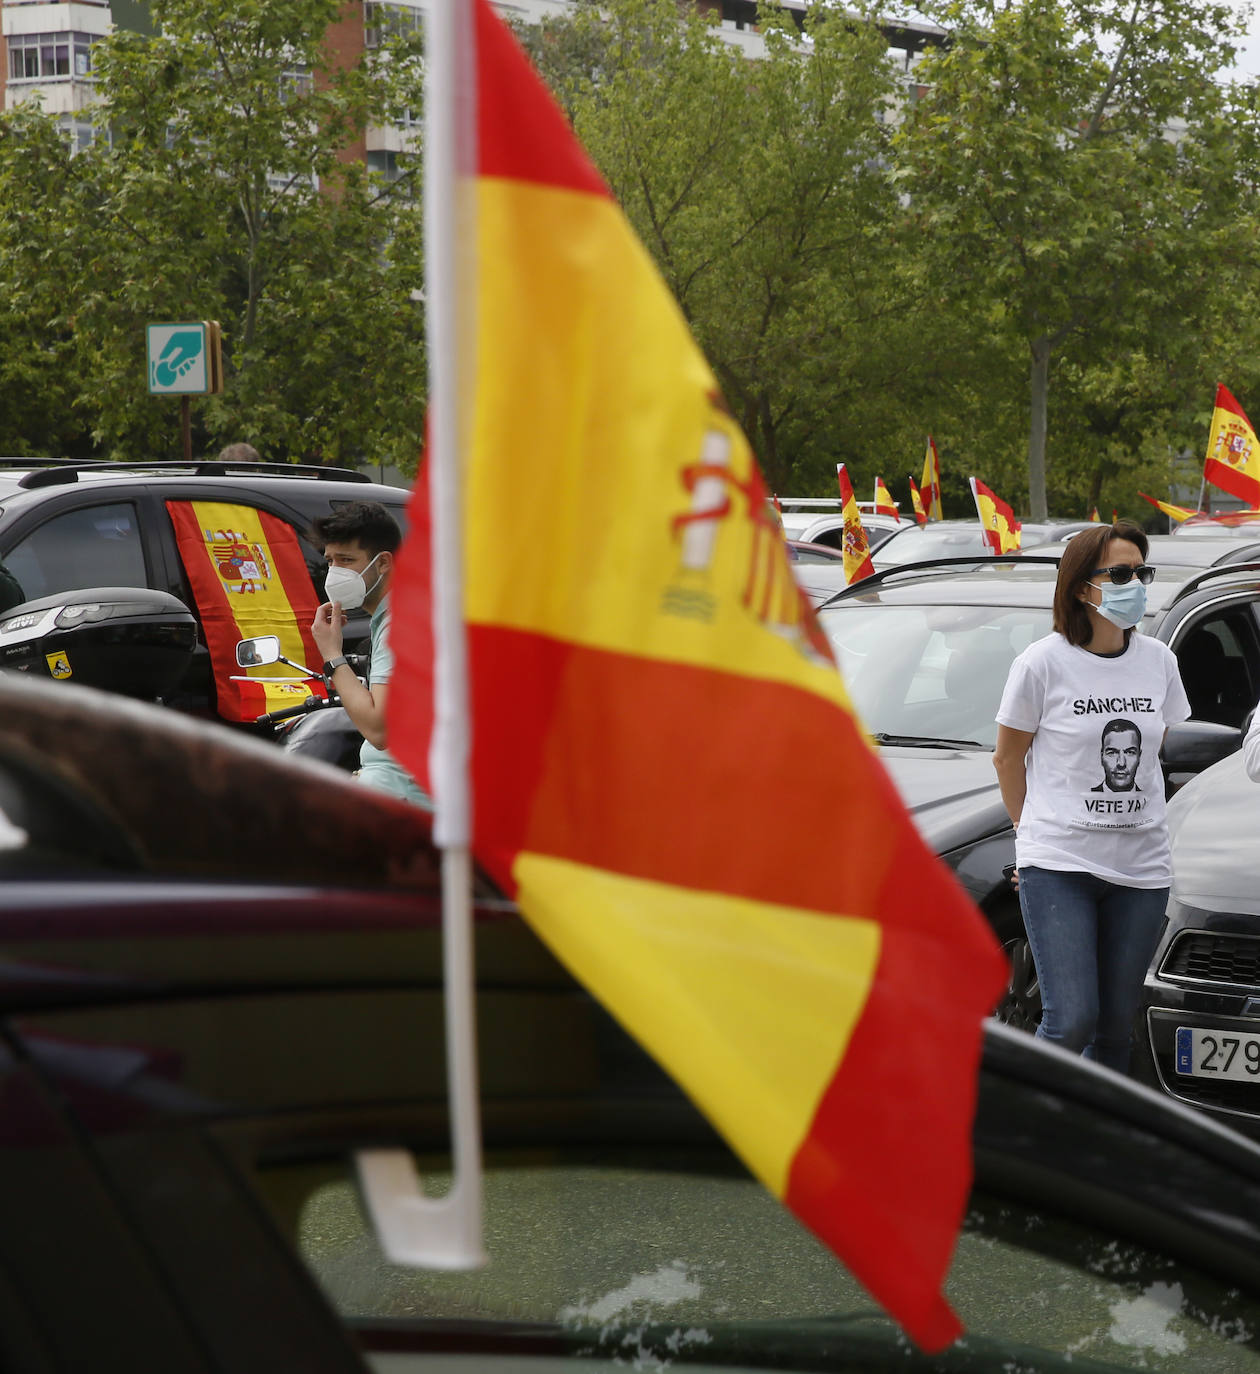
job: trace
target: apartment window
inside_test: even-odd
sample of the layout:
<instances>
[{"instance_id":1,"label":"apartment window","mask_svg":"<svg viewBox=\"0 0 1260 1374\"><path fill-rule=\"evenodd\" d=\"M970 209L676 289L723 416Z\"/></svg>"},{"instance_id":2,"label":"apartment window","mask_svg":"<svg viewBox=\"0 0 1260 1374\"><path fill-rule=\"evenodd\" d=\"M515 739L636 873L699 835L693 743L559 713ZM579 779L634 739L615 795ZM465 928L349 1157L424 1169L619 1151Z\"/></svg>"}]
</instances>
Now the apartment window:
<instances>
[{"instance_id":1,"label":"apartment window","mask_svg":"<svg viewBox=\"0 0 1260 1374\"><path fill-rule=\"evenodd\" d=\"M80 114L66 114L59 117L59 125L70 146L72 153L82 152L92 144L96 136L96 131L92 123Z\"/></svg>"},{"instance_id":2,"label":"apartment window","mask_svg":"<svg viewBox=\"0 0 1260 1374\"><path fill-rule=\"evenodd\" d=\"M424 16L421 10L400 4L388 3L383 0L368 0L364 7L364 40L366 49L378 48L383 41L392 38L406 38L423 33Z\"/></svg>"},{"instance_id":3,"label":"apartment window","mask_svg":"<svg viewBox=\"0 0 1260 1374\"><path fill-rule=\"evenodd\" d=\"M89 76L91 72L91 48L93 40L89 34L60 32L56 33L13 35L8 38L10 79L45 81Z\"/></svg>"},{"instance_id":4,"label":"apartment window","mask_svg":"<svg viewBox=\"0 0 1260 1374\"><path fill-rule=\"evenodd\" d=\"M396 180L399 175L396 152L388 150L367 150L367 165L369 170L378 174L390 181Z\"/></svg>"}]
</instances>

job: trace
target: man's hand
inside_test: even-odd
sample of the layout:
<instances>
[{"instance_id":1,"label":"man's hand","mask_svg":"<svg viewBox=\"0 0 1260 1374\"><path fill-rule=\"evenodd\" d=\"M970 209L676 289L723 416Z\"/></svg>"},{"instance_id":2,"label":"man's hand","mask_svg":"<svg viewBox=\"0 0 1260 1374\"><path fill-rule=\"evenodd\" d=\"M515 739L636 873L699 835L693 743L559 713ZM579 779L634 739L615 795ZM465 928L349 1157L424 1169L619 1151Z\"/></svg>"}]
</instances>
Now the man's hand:
<instances>
[{"instance_id":1,"label":"man's hand","mask_svg":"<svg viewBox=\"0 0 1260 1374\"><path fill-rule=\"evenodd\" d=\"M323 660L327 661L341 655L343 647L343 626L346 619L339 602L329 602L320 605L316 612L311 628L312 635Z\"/></svg>"}]
</instances>

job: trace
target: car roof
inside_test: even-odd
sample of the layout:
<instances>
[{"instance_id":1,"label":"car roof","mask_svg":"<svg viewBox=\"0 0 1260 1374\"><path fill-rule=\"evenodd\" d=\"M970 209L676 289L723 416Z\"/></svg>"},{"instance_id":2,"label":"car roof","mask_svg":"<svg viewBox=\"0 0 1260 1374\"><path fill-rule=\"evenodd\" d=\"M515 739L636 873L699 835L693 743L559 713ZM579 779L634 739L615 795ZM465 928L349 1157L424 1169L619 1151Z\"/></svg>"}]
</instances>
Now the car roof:
<instances>
[{"instance_id":1,"label":"car roof","mask_svg":"<svg viewBox=\"0 0 1260 1374\"><path fill-rule=\"evenodd\" d=\"M1057 557L1043 554L1023 554L1008 558L961 558L932 560L886 568L873 576L838 592L819 609L856 605L966 605L1017 606L1051 608L1057 574ZM1223 586L1255 584L1259 574L1254 568L1227 566L1211 569L1172 565L1161 570L1147 591L1148 613L1159 612L1187 591L1192 580L1208 579Z\"/></svg>"},{"instance_id":2,"label":"car roof","mask_svg":"<svg viewBox=\"0 0 1260 1374\"><path fill-rule=\"evenodd\" d=\"M814 511L785 515L785 530L787 530L789 517L793 522L793 527L797 532L790 536L805 542L813 542L819 534L843 527L844 519L842 510L820 513ZM905 518L899 520L887 515L865 513L860 516L863 526L868 529L885 529L896 531L907 526Z\"/></svg>"},{"instance_id":3,"label":"car roof","mask_svg":"<svg viewBox=\"0 0 1260 1374\"><path fill-rule=\"evenodd\" d=\"M349 499L380 499L383 493L406 498L406 489L382 485L360 470L277 463L224 463L216 460L158 461L149 463L59 462L0 458L0 507L10 511L39 504L50 490L107 483L112 486L146 488L160 482L164 488L176 490L183 484L211 479L248 485L254 489L272 491L280 498L300 492L310 493L313 481L334 490L341 489Z\"/></svg>"},{"instance_id":4,"label":"car roof","mask_svg":"<svg viewBox=\"0 0 1260 1374\"><path fill-rule=\"evenodd\" d=\"M1260 529L1251 531L1251 538L1246 540L1230 535L1203 536L1188 539L1169 534L1148 536L1148 561L1161 568L1174 564L1204 568L1227 561L1246 561L1251 558L1260 559Z\"/></svg>"}]
</instances>

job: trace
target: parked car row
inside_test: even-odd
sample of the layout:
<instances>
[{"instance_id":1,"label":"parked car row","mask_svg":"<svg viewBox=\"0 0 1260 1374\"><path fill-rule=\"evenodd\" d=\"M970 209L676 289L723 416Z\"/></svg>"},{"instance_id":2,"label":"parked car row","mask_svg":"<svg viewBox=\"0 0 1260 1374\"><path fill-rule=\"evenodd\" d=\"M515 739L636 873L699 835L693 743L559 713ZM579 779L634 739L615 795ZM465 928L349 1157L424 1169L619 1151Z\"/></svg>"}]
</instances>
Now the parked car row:
<instances>
[{"instance_id":1,"label":"parked car row","mask_svg":"<svg viewBox=\"0 0 1260 1374\"><path fill-rule=\"evenodd\" d=\"M434 1374L465 1367L500 1374L693 1364L734 1371L1208 1370L1247 1374L1260 1363L1260 1148L1170 1099L994 1023L987 1029L974 1130L975 1181L946 1291L968 1333L940 1356L919 1354L847 1273L756 1184L695 1109L549 954L507 903L481 884L475 910L487 1267L454 1273L409 1269L386 1261L354 1181L361 1151L403 1151L435 1193L449 1182L437 864L425 813L251 740L157 707L4 673L0 685L0 1228L0 1367L8 1374L69 1374L86 1369L153 1369L174 1374L298 1369L311 1374Z\"/></svg>"},{"instance_id":2,"label":"parked car row","mask_svg":"<svg viewBox=\"0 0 1260 1374\"><path fill-rule=\"evenodd\" d=\"M197 636L192 661L163 697L171 706L209 718L217 715L217 696L200 605L181 557L169 503L192 502L249 509L277 521L281 530L291 532L309 580L307 590L315 603L323 599L324 559L308 538L312 520L352 501L370 499L383 503L405 529L407 490L371 482L362 471L261 463L194 462L118 463L0 458L0 562L20 590L20 601L0 612L0 648L7 630L31 601L49 607L60 594L102 587L144 589L176 598L192 616ZM362 610L349 613L347 642L367 637L367 616Z\"/></svg>"},{"instance_id":3,"label":"parked car row","mask_svg":"<svg viewBox=\"0 0 1260 1374\"><path fill-rule=\"evenodd\" d=\"M1017 898L1006 875L1014 861L1014 835L999 793L991 756L996 740L995 716L1010 665L1016 655L1050 630L1057 557L1031 554L1014 559L943 560L886 569L831 598L819 615L858 711L927 841L950 865L993 924L1011 961L1011 982L997 1014L1012 1025L1034 1028L1040 1015L1040 994ZM1176 652L1194 716L1170 732L1165 763L1180 781L1240 743L1242 724L1260 696L1260 567L1226 565L1218 567L1163 566L1148 591L1148 610L1141 630L1166 642Z\"/></svg>"}]
</instances>

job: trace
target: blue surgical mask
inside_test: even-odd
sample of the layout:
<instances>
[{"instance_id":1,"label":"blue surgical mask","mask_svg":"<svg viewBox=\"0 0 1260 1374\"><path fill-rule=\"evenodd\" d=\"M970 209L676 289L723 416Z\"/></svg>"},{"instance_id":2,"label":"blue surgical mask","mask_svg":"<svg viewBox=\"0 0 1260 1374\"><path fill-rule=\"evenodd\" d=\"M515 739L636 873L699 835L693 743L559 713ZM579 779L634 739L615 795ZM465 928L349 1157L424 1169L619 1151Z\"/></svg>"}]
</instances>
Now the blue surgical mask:
<instances>
[{"instance_id":1,"label":"blue surgical mask","mask_svg":"<svg viewBox=\"0 0 1260 1374\"><path fill-rule=\"evenodd\" d=\"M1125 584L1117 586L1109 581L1101 584L1101 604L1096 609L1101 616L1119 628L1126 629L1136 627L1142 620L1146 607L1146 586L1135 577Z\"/></svg>"}]
</instances>

